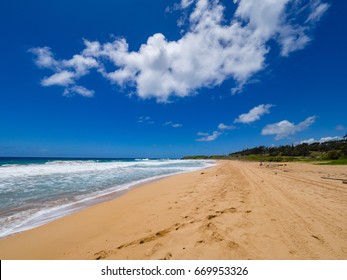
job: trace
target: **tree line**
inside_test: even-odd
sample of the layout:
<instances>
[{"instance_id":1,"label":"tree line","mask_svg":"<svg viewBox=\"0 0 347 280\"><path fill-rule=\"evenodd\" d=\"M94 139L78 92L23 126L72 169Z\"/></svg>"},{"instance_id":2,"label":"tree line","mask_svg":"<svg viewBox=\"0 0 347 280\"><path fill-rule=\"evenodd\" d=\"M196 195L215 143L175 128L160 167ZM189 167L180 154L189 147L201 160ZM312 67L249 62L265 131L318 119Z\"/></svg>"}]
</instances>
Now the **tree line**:
<instances>
[{"instance_id":1,"label":"tree line","mask_svg":"<svg viewBox=\"0 0 347 280\"><path fill-rule=\"evenodd\" d=\"M296 145L286 145L275 147L258 146L258 147L251 148L229 154L230 157L235 157L255 155L259 155L273 157L309 157L319 159L330 160L343 159L347 159L347 133L342 140L339 140L324 142L304 143Z\"/></svg>"}]
</instances>

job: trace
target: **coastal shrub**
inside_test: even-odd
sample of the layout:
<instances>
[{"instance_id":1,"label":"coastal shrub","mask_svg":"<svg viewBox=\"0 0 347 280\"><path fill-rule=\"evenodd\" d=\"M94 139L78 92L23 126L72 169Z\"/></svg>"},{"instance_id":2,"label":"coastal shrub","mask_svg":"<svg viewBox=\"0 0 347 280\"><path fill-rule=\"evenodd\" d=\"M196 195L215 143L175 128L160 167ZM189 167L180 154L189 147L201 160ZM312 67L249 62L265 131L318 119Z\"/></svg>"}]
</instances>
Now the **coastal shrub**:
<instances>
[{"instance_id":1,"label":"coastal shrub","mask_svg":"<svg viewBox=\"0 0 347 280\"><path fill-rule=\"evenodd\" d=\"M329 151L326 156L326 159L331 160L336 160L340 158L340 152L335 150L331 151Z\"/></svg>"}]
</instances>

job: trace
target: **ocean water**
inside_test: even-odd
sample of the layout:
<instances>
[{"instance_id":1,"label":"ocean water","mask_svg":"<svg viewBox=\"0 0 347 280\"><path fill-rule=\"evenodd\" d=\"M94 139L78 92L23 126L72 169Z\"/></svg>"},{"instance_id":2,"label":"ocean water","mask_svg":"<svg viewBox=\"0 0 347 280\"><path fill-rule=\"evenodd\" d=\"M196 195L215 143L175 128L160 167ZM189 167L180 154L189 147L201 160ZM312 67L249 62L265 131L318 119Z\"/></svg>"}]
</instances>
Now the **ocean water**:
<instances>
[{"instance_id":1,"label":"ocean water","mask_svg":"<svg viewBox=\"0 0 347 280\"><path fill-rule=\"evenodd\" d=\"M213 165L214 161L198 160L143 159L59 159L17 158L0 158L0 237L6 236L38 226L91 205L117 196L121 192L129 189L137 184L174 174L187 172L205 168Z\"/></svg>"}]
</instances>

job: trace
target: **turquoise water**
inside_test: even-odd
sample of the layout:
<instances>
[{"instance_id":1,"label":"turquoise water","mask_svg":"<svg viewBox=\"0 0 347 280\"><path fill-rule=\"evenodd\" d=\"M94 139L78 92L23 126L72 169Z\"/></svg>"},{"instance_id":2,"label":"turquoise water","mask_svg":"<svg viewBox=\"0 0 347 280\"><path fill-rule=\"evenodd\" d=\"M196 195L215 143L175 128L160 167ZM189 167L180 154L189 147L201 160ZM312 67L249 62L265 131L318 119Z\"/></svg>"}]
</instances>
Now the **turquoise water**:
<instances>
[{"instance_id":1,"label":"turquoise water","mask_svg":"<svg viewBox=\"0 0 347 280\"><path fill-rule=\"evenodd\" d=\"M41 225L45 223L96 203L116 196L121 191L127 190L137 184L173 174L187 172L204 168L213 165L212 161L156 159L58 159L36 158L0 158L0 238L5 236Z\"/></svg>"}]
</instances>

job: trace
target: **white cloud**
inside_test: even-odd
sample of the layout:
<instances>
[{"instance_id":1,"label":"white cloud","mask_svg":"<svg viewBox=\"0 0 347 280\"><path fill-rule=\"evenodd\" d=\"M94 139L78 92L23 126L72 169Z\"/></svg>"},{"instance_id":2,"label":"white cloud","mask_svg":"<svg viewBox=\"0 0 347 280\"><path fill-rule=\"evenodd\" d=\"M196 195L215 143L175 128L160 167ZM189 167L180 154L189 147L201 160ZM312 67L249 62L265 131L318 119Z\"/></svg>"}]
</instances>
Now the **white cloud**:
<instances>
[{"instance_id":1,"label":"white cloud","mask_svg":"<svg viewBox=\"0 0 347 280\"><path fill-rule=\"evenodd\" d=\"M319 140L319 142L323 143L324 142L339 140L342 140L342 137L336 136L332 137L324 137Z\"/></svg>"},{"instance_id":2,"label":"white cloud","mask_svg":"<svg viewBox=\"0 0 347 280\"><path fill-rule=\"evenodd\" d=\"M196 141L203 142L207 142L216 140L219 137L224 134L226 130L229 130L236 129L236 127L232 125L225 125L224 123L220 123L218 126L218 130L215 131L211 134L203 132L198 132L197 135L203 137L196 139Z\"/></svg>"},{"instance_id":3,"label":"white cloud","mask_svg":"<svg viewBox=\"0 0 347 280\"><path fill-rule=\"evenodd\" d=\"M175 128L179 128L183 126L184 125L176 123L171 125L173 126L171 127Z\"/></svg>"},{"instance_id":4,"label":"white cloud","mask_svg":"<svg viewBox=\"0 0 347 280\"><path fill-rule=\"evenodd\" d=\"M235 119L234 123L250 123L259 120L262 115L270 113L270 111L269 109L275 105L269 104L262 104L253 108L247 113L239 115L239 117Z\"/></svg>"},{"instance_id":5,"label":"white cloud","mask_svg":"<svg viewBox=\"0 0 347 280\"><path fill-rule=\"evenodd\" d=\"M192 4L193 4L195 0L182 0L181 3L181 8L184 9L188 7Z\"/></svg>"},{"instance_id":6,"label":"white cloud","mask_svg":"<svg viewBox=\"0 0 347 280\"><path fill-rule=\"evenodd\" d=\"M342 130L346 130L346 128L342 125L337 125L335 129L341 131Z\"/></svg>"},{"instance_id":7,"label":"white cloud","mask_svg":"<svg viewBox=\"0 0 347 280\"><path fill-rule=\"evenodd\" d=\"M53 54L50 49L49 47L44 47L42 48L33 48L29 49L29 52L33 53L36 57L35 59L35 63L38 67L43 68L48 68L54 70L60 69L59 68L58 63L54 58Z\"/></svg>"},{"instance_id":8,"label":"white cloud","mask_svg":"<svg viewBox=\"0 0 347 280\"><path fill-rule=\"evenodd\" d=\"M275 135L275 139L278 140L289 136L306 129L315 122L315 116L310 117L296 125L293 123L286 120L284 120L280 122L272 124L269 124L265 127L263 129L261 133L263 135Z\"/></svg>"},{"instance_id":9,"label":"white cloud","mask_svg":"<svg viewBox=\"0 0 347 280\"><path fill-rule=\"evenodd\" d=\"M312 138L305 140L301 141L299 144L307 143L308 144L316 143L317 142L322 143L331 141L342 140L343 138L339 136L336 136L332 137L324 137L318 140L316 140L313 138Z\"/></svg>"},{"instance_id":10,"label":"white cloud","mask_svg":"<svg viewBox=\"0 0 347 280\"><path fill-rule=\"evenodd\" d=\"M306 21L307 22L316 22L320 20L320 19L328 9L330 6L329 4L325 3L321 3L321 1L317 0L313 1L311 1L310 5L310 9L311 11Z\"/></svg>"},{"instance_id":11,"label":"white cloud","mask_svg":"<svg viewBox=\"0 0 347 280\"><path fill-rule=\"evenodd\" d=\"M55 85L66 86L70 85L74 83L74 73L73 73L69 71L64 71L53 74L52 76L45 78L41 81L41 84L44 86L50 86Z\"/></svg>"},{"instance_id":12,"label":"white cloud","mask_svg":"<svg viewBox=\"0 0 347 280\"><path fill-rule=\"evenodd\" d=\"M304 143L308 144L311 144L316 142L320 142L316 140L313 138L309 138L311 139L304 140L299 143L300 144L306 144Z\"/></svg>"},{"instance_id":13,"label":"white cloud","mask_svg":"<svg viewBox=\"0 0 347 280\"><path fill-rule=\"evenodd\" d=\"M73 93L76 93L82 96L87 97L93 97L95 92L84 87L80 86L73 86L69 88L65 88L64 95L69 95Z\"/></svg>"},{"instance_id":14,"label":"white cloud","mask_svg":"<svg viewBox=\"0 0 347 280\"><path fill-rule=\"evenodd\" d=\"M137 121L139 123L154 124L154 121L150 118L152 117L146 116L140 116Z\"/></svg>"},{"instance_id":15,"label":"white cloud","mask_svg":"<svg viewBox=\"0 0 347 280\"><path fill-rule=\"evenodd\" d=\"M210 135L207 133L200 132L196 135L200 136L204 136L195 140L197 141L200 142L208 142L216 140L221 134L222 136L222 132L218 131L212 131L214 132Z\"/></svg>"},{"instance_id":16,"label":"white cloud","mask_svg":"<svg viewBox=\"0 0 347 280\"><path fill-rule=\"evenodd\" d=\"M32 53L36 55L36 64L40 67L48 68L56 72L52 77L57 74L67 71L74 74L70 79L75 83L79 78L87 74L91 68L97 68L100 73L111 82L123 87L128 86L136 88L136 94L143 99L154 98L159 102L166 102L172 97L184 97L193 94L200 88L218 86L224 81L231 78L236 82L233 92L241 91L243 87L253 75L266 67L266 59L270 49L270 42L277 42L280 47L282 56L287 56L292 52L305 47L311 41L310 32L315 24L328 9L328 5L319 0L310 0L308 5L299 0L234 0L236 11L232 18L226 19L224 13L224 6L217 0L212 1L204 0L183 0L179 3L184 15L188 6L192 10L187 19L187 29L183 34L181 38L175 41L170 41L161 33L154 34L148 38L146 43L142 44L138 51L130 51L129 46L124 38L117 38L113 42L101 43L97 41L84 41L85 49L68 60L55 60L49 47L31 49ZM62 83L46 83L46 85L67 85ZM108 65L107 70L104 65L105 61ZM110 64L114 67L111 71Z\"/></svg>"},{"instance_id":17,"label":"white cloud","mask_svg":"<svg viewBox=\"0 0 347 280\"><path fill-rule=\"evenodd\" d=\"M98 62L93 58L89 57L85 57L81 55L75 55L69 60L64 60L60 63L62 68L73 69L75 73L76 77L82 76L88 73L89 69L98 67Z\"/></svg>"},{"instance_id":18,"label":"white cloud","mask_svg":"<svg viewBox=\"0 0 347 280\"><path fill-rule=\"evenodd\" d=\"M183 126L183 125L178 123L174 123L170 121L166 122L162 125L165 126L169 126L175 128L179 128Z\"/></svg>"},{"instance_id":19,"label":"white cloud","mask_svg":"<svg viewBox=\"0 0 347 280\"><path fill-rule=\"evenodd\" d=\"M235 126L231 125L225 125L224 123L220 123L218 126L218 129L221 130L231 130L236 128Z\"/></svg>"},{"instance_id":20,"label":"white cloud","mask_svg":"<svg viewBox=\"0 0 347 280\"><path fill-rule=\"evenodd\" d=\"M49 77L45 77L41 82L41 86L61 86L65 87L63 95L68 95L74 92L80 95L87 97L92 97L95 91L84 88L86 87L76 85L76 80L85 75L89 73L89 70L93 68L97 68L99 64L95 58L82 56L83 55L74 55L71 59L67 60L56 60L49 47L45 47L41 48L33 48L28 50L36 56L35 63L41 68L47 68L57 72Z\"/></svg>"},{"instance_id":21,"label":"white cloud","mask_svg":"<svg viewBox=\"0 0 347 280\"><path fill-rule=\"evenodd\" d=\"M203 132L198 132L197 135L203 137L196 139L196 141L203 142L207 142L216 140L216 139L227 132L224 131L228 130L232 130L237 128L236 127L232 125L225 125L224 123L220 123L218 126L218 130L215 131L211 134Z\"/></svg>"}]
</instances>

